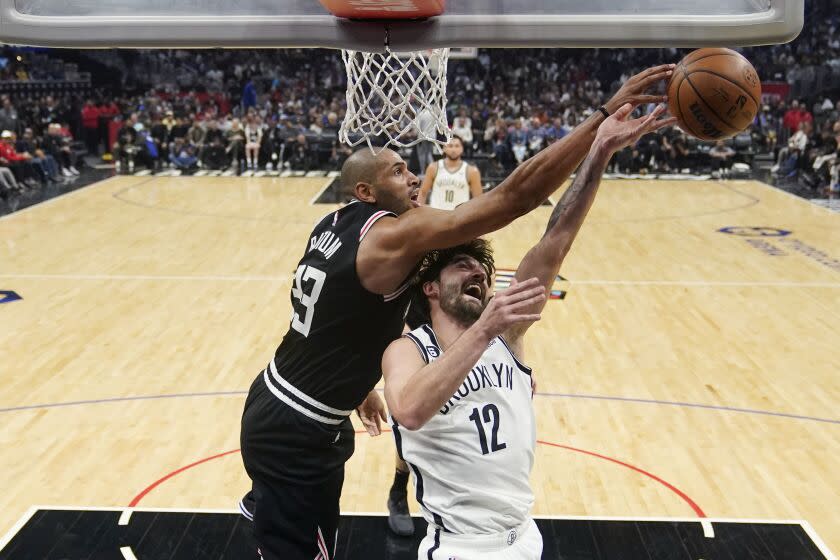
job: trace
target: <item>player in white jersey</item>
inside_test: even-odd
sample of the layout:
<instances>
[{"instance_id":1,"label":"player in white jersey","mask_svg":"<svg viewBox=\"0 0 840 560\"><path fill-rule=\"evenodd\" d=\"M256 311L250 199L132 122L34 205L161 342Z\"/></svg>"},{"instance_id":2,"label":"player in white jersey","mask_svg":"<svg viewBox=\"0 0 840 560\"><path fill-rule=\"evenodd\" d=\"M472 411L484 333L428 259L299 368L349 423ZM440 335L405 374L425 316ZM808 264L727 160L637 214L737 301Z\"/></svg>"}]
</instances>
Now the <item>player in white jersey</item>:
<instances>
[{"instance_id":1,"label":"player in white jersey","mask_svg":"<svg viewBox=\"0 0 840 560\"><path fill-rule=\"evenodd\" d=\"M542 538L529 513L534 500L529 481L536 443L531 371L524 363L524 334L539 318L556 275L595 198L603 172L614 152L636 142L643 134L674 123L674 119L656 120L665 108L660 106L646 118L627 121L633 107L625 105L599 127L596 139L577 176L552 212L545 234L521 261L511 288L492 296L493 258L488 243L480 239L452 248L428 253L419 272L420 301L427 306L432 321L390 344L382 359L386 398L398 450L412 471L418 502L430 526L417 554L421 560L536 560L542 556Z\"/></svg>"},{"instance_id":2,"label":"player in white jersey","mask_svg":"<svg viewBox=\"0 0 840 560\"><path fill-rule=\"evenodd\" d=\"M421 187L418 202L438 209L453 210L459 205L482 194L482 186L480 173L477 167L471 165L461 158L464 150L463 142L459 136L453 136L443 149L445 158L428 165Z\"/></svg>"},{"instance_id":3,"label":"player in white jersey","mask_svg":"<svg viewBox=\"0 0 840 560\"><path fill-rule=\"evenodd\" d=\"M418 197L418 203L444 210L453 210L459 205L483 193L480 171L462 159L464 148L462 139L455 134L444 148L445 158L428 165ZM396 535L408 536L414 533L414 526L409 513L407 502L407 483L409 475L408 466L397 456L394 480L389 493L388 504L389 515L387 524Z\"/></svg>"}]
</instances>

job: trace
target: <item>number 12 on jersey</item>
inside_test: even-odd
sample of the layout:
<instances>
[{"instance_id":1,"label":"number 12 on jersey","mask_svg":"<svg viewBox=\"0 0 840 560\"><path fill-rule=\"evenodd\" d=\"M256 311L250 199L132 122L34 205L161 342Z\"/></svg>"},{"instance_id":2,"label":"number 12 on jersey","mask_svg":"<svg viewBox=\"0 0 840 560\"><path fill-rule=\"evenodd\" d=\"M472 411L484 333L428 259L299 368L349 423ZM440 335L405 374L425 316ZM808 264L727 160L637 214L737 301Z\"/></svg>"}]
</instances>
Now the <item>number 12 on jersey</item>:
<instances>
[{"instance_id":1,"label":"number 12 on jersey","mask_svg":"<svg viewBox=\"0 0 840 560\"><path fill-rule=\"evenodd\" d=\"M506 448L506 444L498 442L499 418L499 411L495 404L488 404L483 407L481 415L478 408L474 408L469 418L475 423L478 433L482 454L487 455L488 453L502 450ZM488 450L487 439L482 421L482 416L484 423L492 423L491 444Z\"/></svg>"},{"instance_id":2,"label":"number 12 on jersey","mask_svg":"<svg viewBox=\"0 0 840 560\"><path fill-rule=\"evenodd\" d=\"M305 313L302 321L296 309L293 313L291 324L292 328L297 331L305 337L307 337L311 328L314 315L314 310L327 275L322 271L313 267L305 265L300 265L296 271L292 289L292 297L297 299L304 308ZM309 294L304 293L303 288L303 283L312 279L314 283Z\"/></svg>"}]
</instances>

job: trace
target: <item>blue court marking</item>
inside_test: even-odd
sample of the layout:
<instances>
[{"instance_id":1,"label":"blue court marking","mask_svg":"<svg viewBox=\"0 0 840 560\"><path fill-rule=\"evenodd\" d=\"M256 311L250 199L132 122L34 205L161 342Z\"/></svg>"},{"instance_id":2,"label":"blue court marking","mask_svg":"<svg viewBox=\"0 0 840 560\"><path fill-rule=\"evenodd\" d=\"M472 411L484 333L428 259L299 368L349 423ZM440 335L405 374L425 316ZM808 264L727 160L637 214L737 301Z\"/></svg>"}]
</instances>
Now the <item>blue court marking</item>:
<instances>
[{"instance_id":1,"label":"blue court marking","mask_svg":"<svg viewBox=\"0 0 840 560\"><path fill-rule=\"evenodd\" d=\"M777 417L833 424L840 424L840 420L804 415L718 405L626 397L563 393L553 393L537 392L537 396L553 398L585 399L659 405L702 409ZM215 391L171 394L119 397L27 405L8 407L0 407L0 413L8 412L66 407L93 404L102 404L118 402L186 398L232 396L246 396L248 391Z\"/></svg>"}]
</instances>

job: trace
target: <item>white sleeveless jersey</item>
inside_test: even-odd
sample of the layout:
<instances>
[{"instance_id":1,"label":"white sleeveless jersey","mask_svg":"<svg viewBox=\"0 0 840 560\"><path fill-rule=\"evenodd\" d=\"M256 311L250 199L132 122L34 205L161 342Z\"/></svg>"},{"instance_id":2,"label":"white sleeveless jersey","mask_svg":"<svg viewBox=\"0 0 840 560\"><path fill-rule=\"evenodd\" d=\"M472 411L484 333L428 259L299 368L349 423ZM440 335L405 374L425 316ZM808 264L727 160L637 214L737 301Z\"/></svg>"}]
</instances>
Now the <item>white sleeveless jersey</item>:
<instances>
[{"instance_id":1,"label":"white sleeveless jersey","mask_svg":"<svg viewBox=\"0 0 840 560\"><path fill-rule=\"evenodd\" d=\"M467 173L469 165L465 162L455 171L451 172L446 169L445 160L439 160L437 163L437 171L433 185L429 201L429 206L439 209L449 210L453 210L459 205L470 200L470 191Z\"/></svg>"},{"instance_id":2,"label":"white sleeveless jersey","mask_svg":"<svg viewBox=\"0 0 840 560\"><path fill-rule=\"evenodd\" d=\"M517 527L529 519L534 498L529 481L533 463L536 440L534 409L532 405L531 370L517 361L501 336L491 342L460 388L429 422L417 431L409 431L391 419L393 433L400 456L409 464L414 480L417 500L427 521L445 532L476 535L501 532ZM417 346L425 361L429 364L442 354L430 325L425 325L406 334Z\"/></svg>"}]
</instances>

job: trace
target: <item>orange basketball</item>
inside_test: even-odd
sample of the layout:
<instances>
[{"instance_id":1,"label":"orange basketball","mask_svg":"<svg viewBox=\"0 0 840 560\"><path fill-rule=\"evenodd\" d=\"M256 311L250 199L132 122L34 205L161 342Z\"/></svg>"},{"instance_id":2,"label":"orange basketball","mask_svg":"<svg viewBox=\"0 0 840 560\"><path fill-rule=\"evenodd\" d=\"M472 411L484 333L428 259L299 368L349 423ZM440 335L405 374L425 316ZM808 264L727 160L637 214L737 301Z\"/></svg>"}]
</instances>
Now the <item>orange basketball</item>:
<instances>
[{"instance_id":1,"label":"orange basketball","mask_svg":"<svg viewBox=\"0 0 840 560\"><path fill-rule=\"evenodd\" d=\"M670 113L678 119L680 127L688 133L700 139L714 141L732 137L750 126L758 110L761 97L761 84L757 72L748 60L733 50L722 48L703 48L692 52L680 61L674 71L668 87L668 101Z\"/></svg>"}]
</instances>

